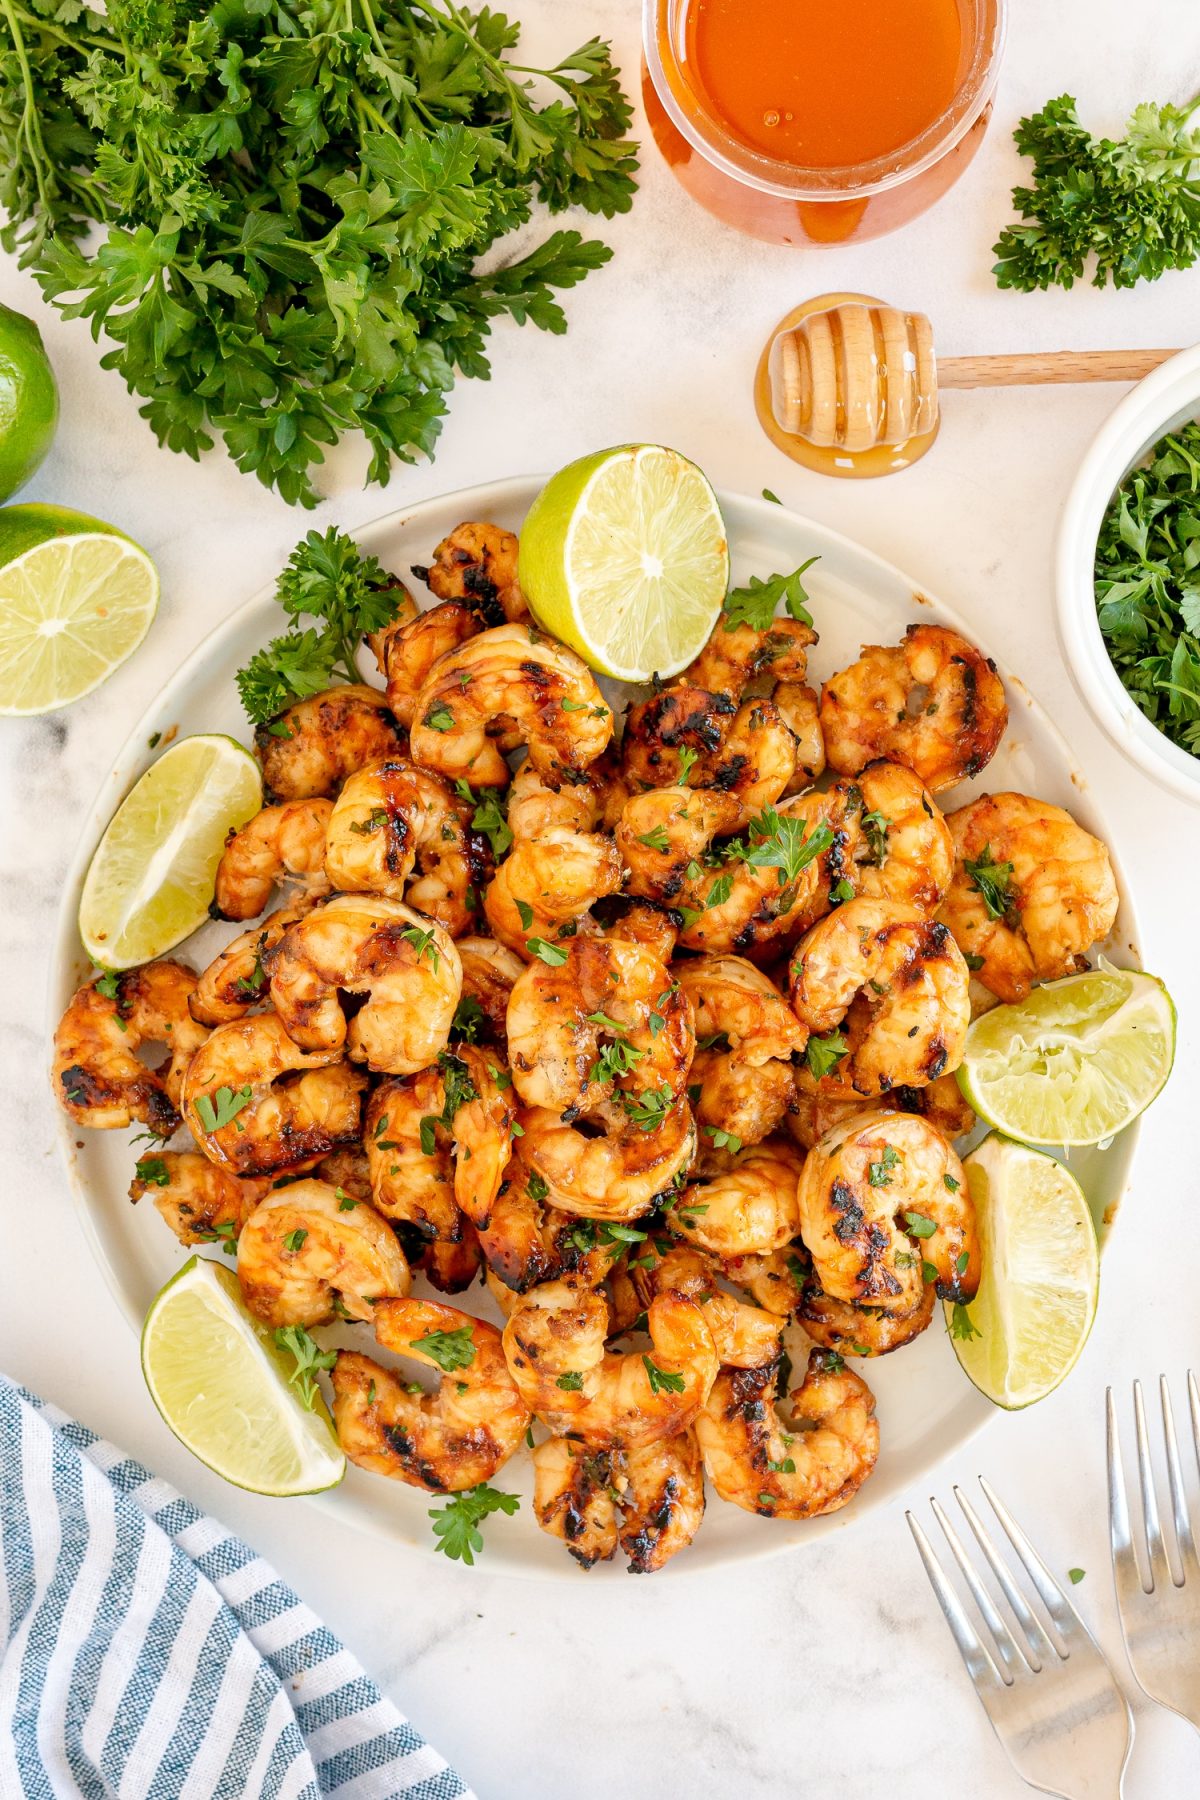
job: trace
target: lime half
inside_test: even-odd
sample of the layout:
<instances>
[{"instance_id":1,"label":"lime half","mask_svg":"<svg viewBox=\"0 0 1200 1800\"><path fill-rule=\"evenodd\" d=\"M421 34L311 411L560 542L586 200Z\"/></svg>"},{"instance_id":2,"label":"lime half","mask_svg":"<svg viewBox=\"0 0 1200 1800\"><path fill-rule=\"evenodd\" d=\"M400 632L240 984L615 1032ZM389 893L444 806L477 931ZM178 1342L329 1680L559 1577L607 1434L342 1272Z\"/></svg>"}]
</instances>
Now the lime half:
<instances>
[{"instance_id":1,"label":"lime half","mask_svg":"<svg viewBox=\"0 0 1200 1800\"><path fill-rule=\"evenodd\" d=\"M261 774L251 754L232 739L221 735L198 735L181 740L165 752L138 781L111 820L88 869L80 905L79 930L84 949L94 961L114 970L129 968L164 954L204 923L213 894L216 870L228 832L246 823L262 806Z\"/></svg>"},{"instance_id":2,"label":"lime half","mask_svg":"<svg viewBox=\"0 0 1200 1800\"><path fill-rule=\"evenodd\" d=\"M159 591L158 573L145 551L106 524L79 513L48 505L32 504L0 509L0 714L29 715L60 708L88 694L140 645L156 613Z\"/></svg>"},{"instance_id":3,"label":"lime half","mask_svg":"<svg viewBox=\"0 0 1200 1800\"><path fill-rule=\"evenodd\" d=\"M217 1474L240 1487L268 1496L291 1496L319 1492L340 1482L347 1466L323 1398L317 1391L312 1410L306 1409L288 1378L296 1364L275 1347L269 1328L254 1318L243 1304L234 1272L194 1256L157 1295L146 1317L141 1340L142 1369L150 1394L167 1425L188 1449Z\"/></svg>"},{"instance_id":4,"label":"lime half","mask_svg":"<svg viewBox=\"0 0 1200 1800\"><path fill-rule=\"evenodd\" d=\"M656 446L626 446L594 453L567 466L549 481L531 507L520 533L519 582L538 621L581 655L596 671L632 683L677 674L702 649L720 610L728 587L729 557L726 530L713 489L702 471L676 451Z\"/></svg>"},{"instance_id":5,"label":"lime half","mask_svg":"<svg viewBox=\"0 0 1200 1800\"><path fill-rule=\"evenodd\" d=\"M58 389L39 329L31 318L0 304L0 499L6 499L30 479L50 449L58 419Z\"/></svg>"},{"instance_id":6,"label":"lime half","mask_svg":"<svg viewBox=\"0 0 1200 1800\"><path fill-rule=\"evenodd\" d=\"M1056 1389L1075 1364L1090 1332L1098 1302L1099 1250L1087 1200L1077 1181L1061 1163L1044 1153L992 1133L963 1162L980 1232L983 1274L980 1290L969 1306L946 1307L952 1344L961 1365L975 1386L999 1407L1021 1409Z\"/></svg>"},{"instance_id":7,"label":"lime half","mask_svg":"<svg viewBox=\"0 0 1200 1800\"><path fill-rule=\"evenodd\" d=\"M998 1006L972 1023L958 1079L965 1098L982 1118L1011 1137L1037 1144L1080 1146L1102 1143L1133 1121L1158 1095L1170 1074L1175 1050L1176 1011L1162 982L1141 972L1103 968L1038 986L1021 1004Z\"/></svg>"}]
</instances>

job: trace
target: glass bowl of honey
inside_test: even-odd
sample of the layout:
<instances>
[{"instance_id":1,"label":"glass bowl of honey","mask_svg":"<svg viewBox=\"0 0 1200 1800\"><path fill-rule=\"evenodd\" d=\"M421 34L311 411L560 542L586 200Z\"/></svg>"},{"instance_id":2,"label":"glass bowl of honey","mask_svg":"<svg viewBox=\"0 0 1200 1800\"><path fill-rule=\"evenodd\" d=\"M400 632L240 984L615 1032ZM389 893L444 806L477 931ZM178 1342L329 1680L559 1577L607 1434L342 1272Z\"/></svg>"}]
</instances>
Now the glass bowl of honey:
<instances>
[{"instance_id":1,"label":"glass bowl of honey","mask_svg":"<svg viewBox=\"0 0 1200 1800\"><path fill-rule=\"evenodd\" d=\"M832 246L883 235L925 211L960 177L977 149L988 123L1005 40L1008 0L643 0L644 100L653 136L676 177L699 203L736 229L777 244Z\"/></svg>"}]
</instances>

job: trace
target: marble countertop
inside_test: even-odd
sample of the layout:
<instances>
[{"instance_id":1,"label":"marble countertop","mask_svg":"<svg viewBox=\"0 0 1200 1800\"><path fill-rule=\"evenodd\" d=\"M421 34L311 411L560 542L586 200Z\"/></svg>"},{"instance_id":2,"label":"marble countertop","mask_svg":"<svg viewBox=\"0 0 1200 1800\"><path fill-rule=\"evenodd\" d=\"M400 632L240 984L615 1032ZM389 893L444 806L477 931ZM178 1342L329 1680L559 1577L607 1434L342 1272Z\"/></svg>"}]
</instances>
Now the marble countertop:
<instances>
[{"instance_id":1,"label":"marble countertop","mask_svg":"<svg viewBox=\"0 0 1200 1800\"><path fill-rule=\"evenodd\" d=\"M168 1476L272 1559L487 1800L836 1795L842 1800L1004 1800L1023 1791L991 1735L921 1575L899 1505L793 1556L690 1579L684 1567L649 1582L522 1584L379 1545L304 1507L255 1500L211 1479L165 1430L145 1397L134 1340L88 1255L58 1162L43 1068L45 966L63 877L85 809L133 720L204 632L272 574L309 522L215 454L198 466L159 450L83 325L62 323L8 258L0 268L0 298L37 316L61 381L64 416L54 452L29 492L108 516L148 546L163 572L163 606L147 643L107 685L62 717L0 722L3 1057L8 1172L1 1195L0 1364ZM1138 777L1093 725L1062 669L1053 624L1052 549L1059 510L1079 457L1122 391L1105 387L949 394L940 444L906 475L871 484L833 483L786 462L758 431L749 398L759 346L785 309L821 288L865 289L932 315L943 352L1185 344L1198 334L1200 269L1127 293L999 294L989 274L991 247L1022 169L1008 136L1016 117L1069 88L1090 124L1114 132L1137 100L1185 97L1200 38L1194 0L1146 0L1133 17L1123 0L1014 0L1010 47L990 135L965 178L934 212L892 240L806 255L742 240L693 207L650 149L633 213L603 229L617 257L569 297L566 341L505 325L495 333L493 381L459 385L435 466L399 470L387 492L363 491L358 460L344 458L315 521L353 527L396 506L481 480L550 468L600 444L642 438L676 444L726 487L780 498L860 540L954 603L1054 714L1113 821L1144 926L1143 959L1168 980L1181 1009L1177 1075L1147 1126L1106 1273L1098 1323L1071 1382L1030 1414L994 1416L979 1438L907 1499L988 1474L1055 1566L1086 1569L1075 1600L1114 1656L1121 1658L1107 1559L1102 1453L1104 1385L1200 1361L1195 1302L1200 1278L1192 1127L1200 964L1180 920L1195 913L1200 815ZM1139 1701L1128 1800L1200 1791L1200 1740L1184 1723ZM522 1L534 46L609 34L631 78L638 48L636 0Z\"/></svg>"}]
</instances>

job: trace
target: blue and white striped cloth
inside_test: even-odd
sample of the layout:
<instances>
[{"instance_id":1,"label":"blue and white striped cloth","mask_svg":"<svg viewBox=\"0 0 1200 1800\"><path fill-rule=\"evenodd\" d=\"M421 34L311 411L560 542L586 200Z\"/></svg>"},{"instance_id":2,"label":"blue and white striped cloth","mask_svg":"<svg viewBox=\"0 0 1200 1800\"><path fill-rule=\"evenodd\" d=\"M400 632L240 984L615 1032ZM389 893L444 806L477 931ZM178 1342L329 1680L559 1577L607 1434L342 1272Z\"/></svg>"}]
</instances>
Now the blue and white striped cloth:
<instances>
[{"instance_id":1,"label":"blue and white striped cloth","mask_svg":"<svg viewBox=\"0 0 1200 1800\"><path fill-rule=\"evenodd\" d=\"M261 1558L165 1483L78 1423L0 1375L0 1795L6 1800L82 1795L87 1800L381 1800L475 1800L461 1779L380 1692L355 1659Z\"/></svg>"}]
</instances>

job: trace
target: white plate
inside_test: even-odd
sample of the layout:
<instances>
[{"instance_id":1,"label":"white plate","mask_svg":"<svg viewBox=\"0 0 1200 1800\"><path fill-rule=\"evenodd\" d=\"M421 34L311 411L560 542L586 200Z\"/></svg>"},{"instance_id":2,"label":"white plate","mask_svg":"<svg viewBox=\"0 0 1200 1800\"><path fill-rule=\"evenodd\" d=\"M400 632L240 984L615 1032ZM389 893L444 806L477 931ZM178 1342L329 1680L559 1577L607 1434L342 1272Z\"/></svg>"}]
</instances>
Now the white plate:
<instances>
[{"instance_id":1,"label":"white plate","mask_svg":"<svg viewBox=\"0 0 1200 1800\"><path fill-rule=\"evenodd\" d=\"M969 1439L995 1411L962 1375L938 1321L914 1344L866 1369L878 1401L882 1447L876 1472L849 1508L808 1523L763 1521L713 1497L695 1544L664 1573L709 1567L818 1541L884 1504ZM811 661L818 681L855 659L863 642L893 643L914 618L966 628L954 612L915 587L901 572L827 528L765 501L723 496L737 581L791 567L815 553L821 558L806 578L821 641ZM249 736L232 675L284 622L269 592L262 592L206 636L132 733L93 807L66 883L55 942L50 985L51 1029L87 966L75 930L79 890L95 845L119 800L154 758L147 742L154 733L224 731L245 741ZM65 1119L59 1135L81 1220L102 1271L136 1330L152 1298L186 1256L148 1202L132 1209L126 1195L134 1160L125 1132L76 1133ZM1005 676L1012 718L1007 738L980 783L965 784L945 804L959 805L975 791L1013 787L1065 805L1110 845L1124 897L1110 949L1119 963L1137 961L1135 921L1110 831L1072 764L1064 739L1018 679ZM522 478L470 489L383 518L356 533L359 543L400 574L428 560L436 543L462 519L489 518L516 531L541 482ZM427 1494L351 1468L342 1487L312 1503L398 1542L433 1550ZM491 1572L580 1579L561 1544L538 1531L528 1509L531 1469L525 1457L505 1467L499 1485L521 1493L524 1504L515 1519L494 1516L486 1525L486 1566ZM1104 1152L1075 1153L1072 1164L1084 1184L1098 1221L1111 1219L1128 1178L1137 1127ZM180 952L201 968L233 929L213 924ZM461 1301L494 1317L489 1296L474 1288ZM624 1573L620 1562L591 1572L593 1581Z\"/></svg>"}]
</instances>

